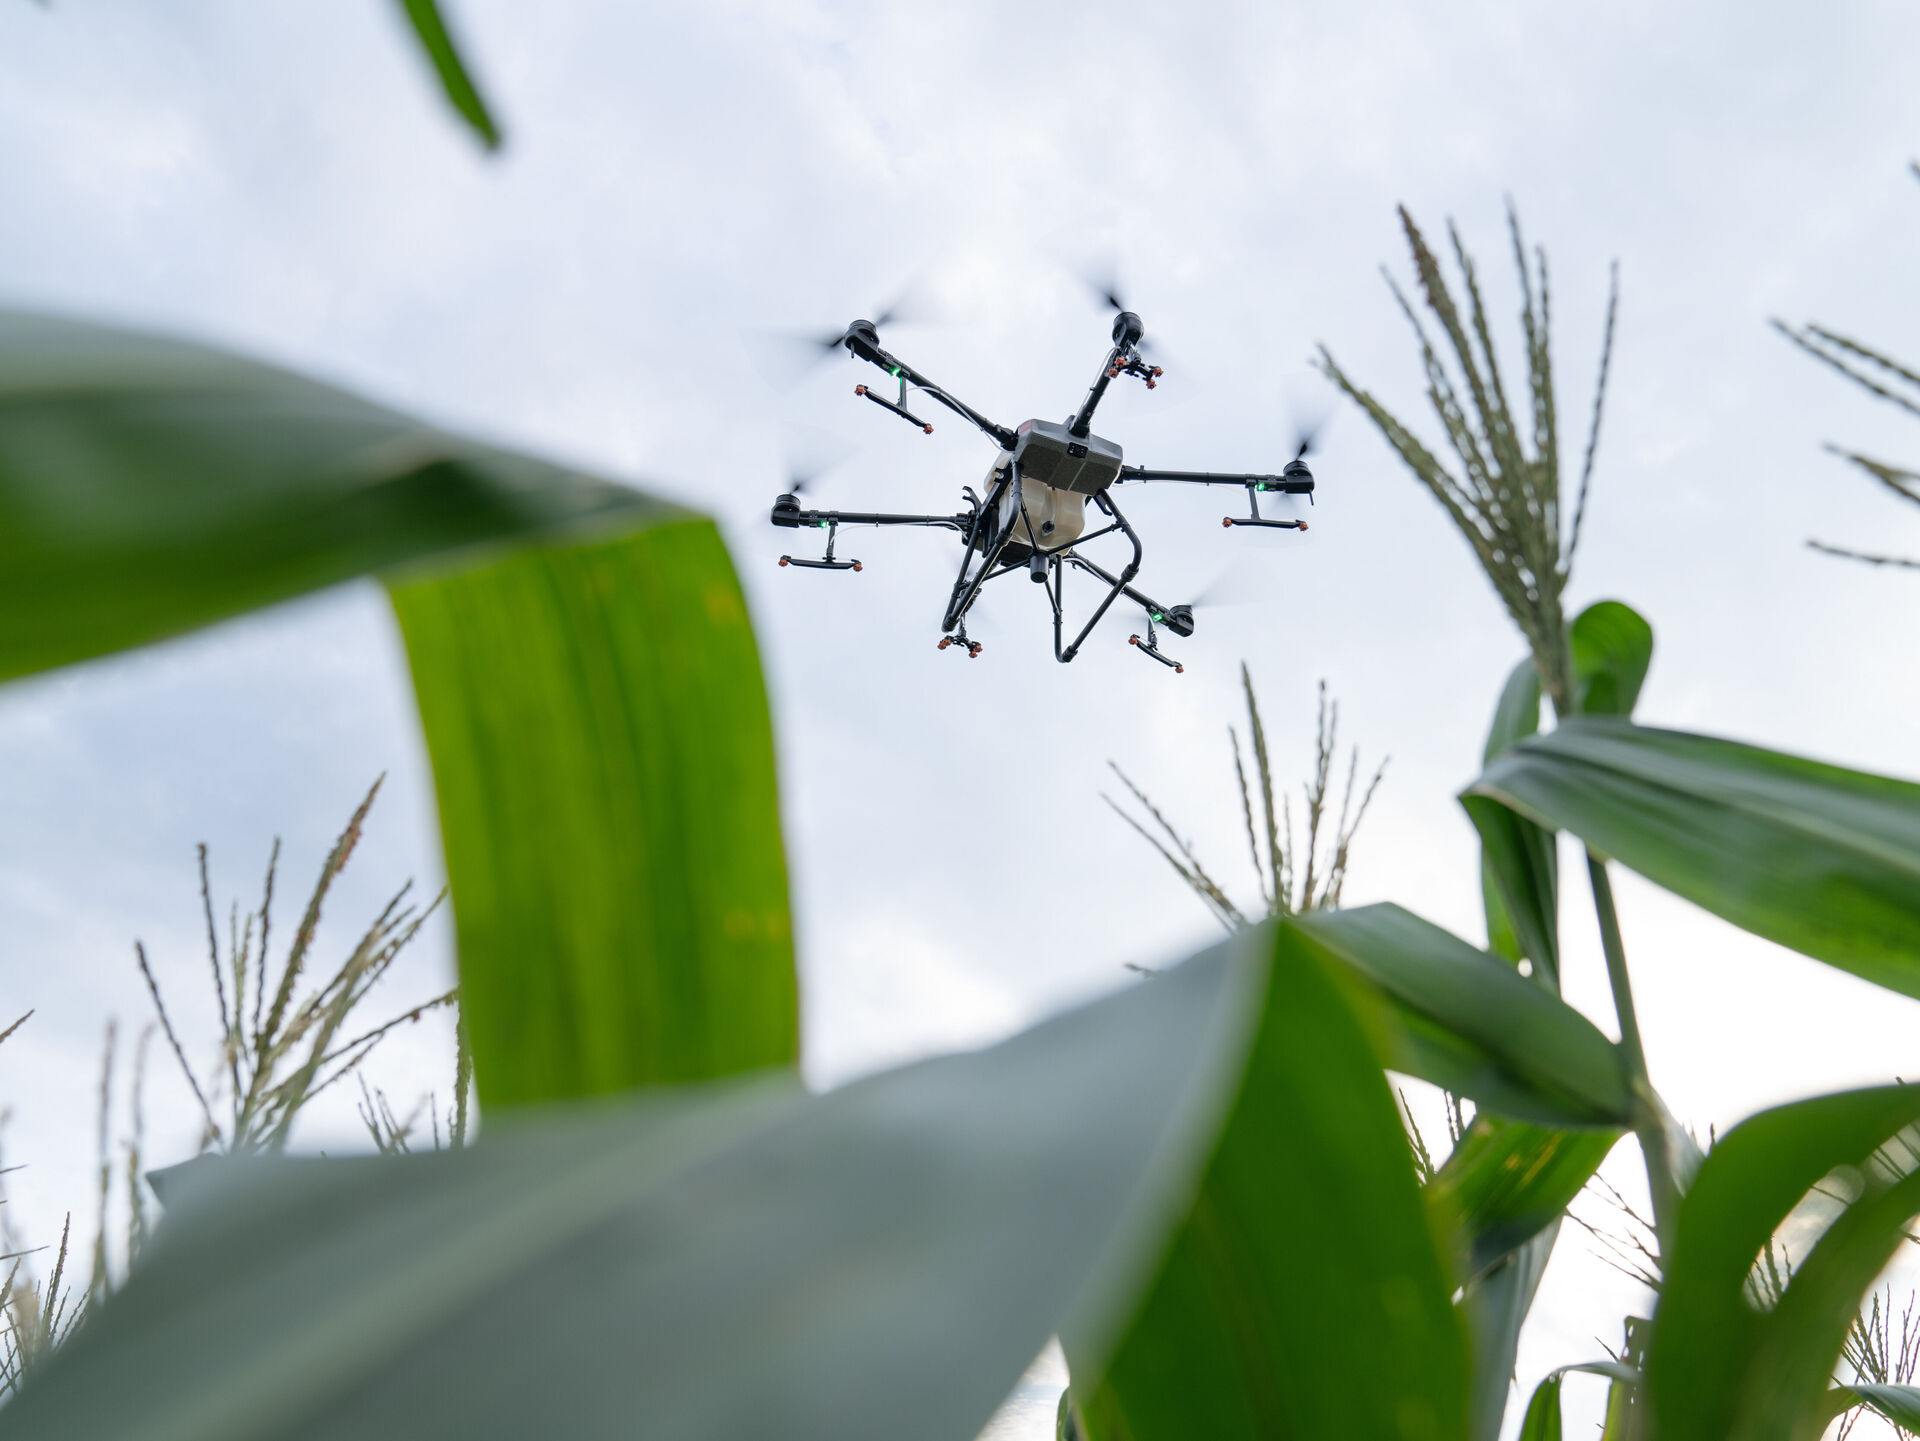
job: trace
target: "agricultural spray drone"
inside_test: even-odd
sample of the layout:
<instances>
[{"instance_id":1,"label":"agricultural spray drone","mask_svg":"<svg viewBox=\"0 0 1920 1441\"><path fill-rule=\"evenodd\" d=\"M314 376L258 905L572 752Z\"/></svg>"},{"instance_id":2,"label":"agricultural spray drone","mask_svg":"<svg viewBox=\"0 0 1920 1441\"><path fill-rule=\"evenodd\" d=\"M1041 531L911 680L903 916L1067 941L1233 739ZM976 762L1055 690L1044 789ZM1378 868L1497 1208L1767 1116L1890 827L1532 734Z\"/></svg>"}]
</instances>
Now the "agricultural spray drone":
<instances>
[{"instance_id":1,"label":"agricultural spray drone","mask_svg":"<svg viewBox=\"0 0 1920 1441\"><path fill-rule=\"evenodd\" d=\"M1164 606L1133 586L1144 556L1140 539L1113 497L1117 486L1139 482L1240 486L1247 492L1248 515L1223 517L1222 526L1305 531L1306 521L1262 516L1259 497L1265 493L1312 496L1316 482L1305 462L1306 440L1279 474L1236 474L1161 469L1124 464L1121 446L1090 431L1094 412L1114 379L1133 376L1154 390L1164 370L1144 357L1144 323L1106 287L1103 295L1115 312L1109 353L1079 409L1063 422L1030 419L1012 429L990 420L881 347L878 328L890 318L854 320L839 333L812 339L826 353L842 348L897 381L897 393L857 384L855 394L931 434L934 425L909 408L914 395L928 397L975 426L999 448L984 481L985 497L964 486L965 509L947 516L805 509L796 484L771 507L775 527L825 529L825 554L815 559L782 554L779 564L828 571L861 571L860 560L835 557L840 526L916 526L952 530L962 538L962 557L943 616L941 650L956 645L975 658L983 647L967 635L966 618L986 583L1020 571L1045 588L1052 614L1056 660L1069 663L1114 603L1123 596L1145 610L1145 634L1128 638L1144 655L1178 672L1185 667L1159 649L1160 627L1183 638L1195 630L1191 604ZM1076 634L1067 642L1065 582L1070 569L1093 579L1098 600ZM1131 545L1131 556L1115 573L1084 552L1092 543L1116 535Z\"/></svg>"}]
</instances>

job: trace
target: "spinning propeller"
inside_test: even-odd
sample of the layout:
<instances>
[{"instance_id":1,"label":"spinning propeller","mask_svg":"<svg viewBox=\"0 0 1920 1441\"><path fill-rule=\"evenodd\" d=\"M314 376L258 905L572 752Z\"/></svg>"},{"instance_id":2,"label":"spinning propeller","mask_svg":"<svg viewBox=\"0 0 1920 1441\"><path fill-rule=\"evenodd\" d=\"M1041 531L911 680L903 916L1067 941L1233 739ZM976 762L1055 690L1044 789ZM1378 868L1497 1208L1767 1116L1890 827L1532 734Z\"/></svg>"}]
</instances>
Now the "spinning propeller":
<instances>
[{"instance_id":1,"label":"spinning propeller","mask_svg":"<svg viewBox=\"0 0 1920 1441\"><path fill-rule=\"evenodd\" d=\"M800 440L790 439L786 449L786 490L775 500L776 511L783 506L798 510L800 497L815 488L823 475L836 467L846 458L848 451L836 438L817 433L810 433ZM863 565L858 559L836 560L837 523L829 520L825 525L827 536L824 556L818 559L781 555L778 562L783 568L790 565L813 569L862 571Z\"/></svg>"},{"instance_id":2,"label":"spinning propeller","mask_svg":"<svg viewBox=\"0 0 1920 1441\"><path fill-rule=\"evenodd\" d=\"M921 323L931 318L930 309L917 298L917 285L910 284L870 317L860 317L876 330L883 329L890 325ZM856 320L830 333L795 333L792 338L812 346L823 359L843 346L860 321Z\"/></svg>"},{"instance_id":3,"label":"spinning propeller","mask_svg":"<svg viewBox=\"0 0 1920 1441\"><path fill-rule=\"evenodd\" d=\"M1111 266L1081 273L1083 282L1101 304L1115 314L1113 338L1115 344L1122 344L1123 336L1142 357L1163 361L1167 358L1163 349L1145 337L1143 324L1138 315L1125 301L1118 278Z\"/></svg>"},{"instance_id":4,"label":"spinning propeller","mask_svg":"<svg viewBox=\"0 0 1920 1441\"><path fill-rule=\"evenodd\" d=\"M924 301L918 282L907 285L878 310L830 331L777 329L749 331L743 336L755 365L769 383L781 388L796 386L845 345L858 327L870 327L876 331L891 325L927 324L939 319L934 307Z\"/></svg>"}]
</instances>

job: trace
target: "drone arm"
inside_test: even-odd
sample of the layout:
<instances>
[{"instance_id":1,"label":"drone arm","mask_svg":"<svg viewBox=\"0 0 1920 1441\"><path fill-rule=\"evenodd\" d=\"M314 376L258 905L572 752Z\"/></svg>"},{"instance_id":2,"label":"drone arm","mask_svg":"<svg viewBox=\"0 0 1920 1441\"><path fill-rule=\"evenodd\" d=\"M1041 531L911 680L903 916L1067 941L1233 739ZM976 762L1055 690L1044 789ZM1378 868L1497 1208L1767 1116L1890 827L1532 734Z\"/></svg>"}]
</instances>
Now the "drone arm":
<instances>
[{"instance_id":1,"label":"drone arm","mask_svg":"<svg viewBox=\"0 0 1920 1441\"><path fill-rule=\"evenodd\" d=\"M910 367L902 367L902 372L912 384L974 425L993 440L1004 450L1012 450L1016 442L1015 433L1007 427L997 424L957 399Z\"/></svg>"},{"instance_id":2,"label":"drone arm","mask_svg":"<svg viewBox=\"0 0 1920 1441\"><path fill-rule=\"evenodd\" d=\"M1233 485L1253 488L1257 490L1311 495L1314 489L1314 480L1310 474L1238 474L1161 469L1138 466L1123 466L1116 483L1151 481L1211 485Z\"/></svg>"},{"instance_id":3,"label":"drone arm","mask_svg":"<svg viewBox=\"0 0 1920 1441\"><path fill-rule=\"evenodd\" d=\"M1073 436L1083 439L1089 435L1092 416L1112 379L1118 374L1119 367L1123 360L1123 351L1117 344L1110 351L1078 412L1070 419L1068 429Z\"/></svg>"},{"instance_id":4,"label":"drone arm","mask_svg":"<svg viewBox=\"0 0 1920 1441\"><path fill-rule=\"evenodd\" d=\"M850 332L845 342L851 353L925 393L977 427L1005 450L1012 450L1016 442L1015 433L1007 427L997 424L957 399L932 380L856 333Z\"/></svg>"},{"instance_id":5,"label":"drone arm","mask_svg":"<svg viewBox=\"0 0 1920 1441\"><path fill-rule=\"evenodd\" d=\"M770 517L772 525L787 528L821 527L843 525L869 525L878 526L901 525L946 528L964 533L973 517L966 513L951 515L926 515L804 510L795 505L775 504Z\"/></svg>"}]
</instances>

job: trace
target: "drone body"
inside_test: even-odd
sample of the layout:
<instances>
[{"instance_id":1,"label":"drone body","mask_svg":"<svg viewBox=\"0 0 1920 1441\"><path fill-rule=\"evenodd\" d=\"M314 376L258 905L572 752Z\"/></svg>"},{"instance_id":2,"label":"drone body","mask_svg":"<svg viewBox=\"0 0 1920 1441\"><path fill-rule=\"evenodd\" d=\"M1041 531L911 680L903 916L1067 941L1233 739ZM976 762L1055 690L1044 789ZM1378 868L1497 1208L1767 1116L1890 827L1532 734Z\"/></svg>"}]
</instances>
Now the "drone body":
<instances>
[{"instance_id":1,"label":"drone body","mask_svg":"<svg viewBox=\"0 0 1920 1441\"><path fill-rule=\"evenodd\" d=\"M962 558L942 622L941 650L957 643L975 657L982 648L966 636L965 619L986 582L1020 571L1045 588L1053 618L1055 659L1069 663L1115 601L1123 597L1145 609L1148 634L1129 638L1145 655L1178 672L1184 667L1158 649L1158 624L1183 637L1195 629L1190 605L1163 606L1132 586L1142 564L1144 548L1111 494L1120 484L1149 481L1246 487L1251 513L1246 518L1223 518L1223 525L1306 530L1305 521L1263 518L1257 498L1261 491L1313 495L1315 480L1303 460L1307 446L1276 475L1173 471L1126 465L1121 445L1091 433L1091 418L1112 379L1132 374L1153 390L1164 371L1141 358L1144 324L1118 304L1110 352L1079 410L1060 423L1031 418L1013 430L992 422L880 347L876 323L859 319L825 343L880 368L899 383L898 398L891 400L862 384L854 392L931 434L933 426L907 407L913 392L929 396L973 424L999 446L984 483L985 498L964 487L968 509L949 516L805 510L794 493L779 495L769 517L776 527L827 529L826 553L819 560L782 555L781 566L860 571L861 561L834 559L839 525L908 525L956 530L963 538ZM1066 642L1066 579L1070 570L1095 580L1096 602L1071 642ZM1081 548L1115 535L1131 543L1132 555L1115 573Z\"/></svg>"}]
</instances>

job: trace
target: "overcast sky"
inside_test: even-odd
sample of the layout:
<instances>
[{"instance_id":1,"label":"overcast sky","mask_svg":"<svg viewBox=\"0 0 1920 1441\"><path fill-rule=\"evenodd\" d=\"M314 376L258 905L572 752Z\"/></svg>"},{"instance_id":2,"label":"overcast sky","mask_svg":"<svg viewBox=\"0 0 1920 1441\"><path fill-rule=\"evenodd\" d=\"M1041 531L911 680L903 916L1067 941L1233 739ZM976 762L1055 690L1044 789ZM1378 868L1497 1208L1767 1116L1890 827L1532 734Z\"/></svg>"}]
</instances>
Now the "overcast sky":
<instances>
[{"instance_id":1,"label":"overcast sky","mask_svg":"<svg viewBox=\"0 0 1920 1441\"><path fill-rule=\"evenodd\" d=\"M840 360L788 390L767 385L748 337L763 327L833 328L916 280L941 322L888 333L889 346L1002 422L1066 414L1104 352L1106 323L1073 268L1111 255L1171 370L1158 393L1116 387L1100 423L1138 462L1279 468L1296 419L1332 408L1306 363L1316 344L1422 425L1415 353L1377 267L1406 270L1393 207L1404 201L1432 231L1455 216L1513 339L1503 196L1551 257L1562 414L1585 416L1612 259L1621 262L1621 318L1596 485L1571 597L1623 597L1654 621L1659 642L1640 717L1913 777L1920 581L1810 554L1807 536L1920 554L1920 519L1820 450L1831 439L1912 462L1920 431L1819 370L1766 329L1767 317L1812 318L1920 356L1920 191L1905 163L1920 147L1920 17L1906 4L1164 6L513 3L457 0L450 9L509 139L490 159L449 118L387 3L0 2L0 301L160 326L275 358L480 434L587 464L704 507L722 520L753 606L775 706L804 987L807 1072L822 1085L898 1059L993 1038L1208 940L1207 916L1100 801L1119 760L1233 878L1246 878L1226 740L1241 659L1252 668L1286 775L1308 764L1317 680L1341 699L1343 735L1392 765L1358 845L1348 902L1393 899L1478 940L1477 848L1453 796L1472 776L1496 692L1521 645L1459 538L1356 414L1332 410L1309 535L1222 531L1229 496L1160 489L1124 497L1149 546L1142 586L1171 603L1227 574L1243 604L1204 612L1178 677L1133 654L1118 616L1069 668L1053 663L1041 597L1012 580L982 605L978 661L934 650L954 547L939 534L847 532L860 575L778 569L797 538L764 522L800 426L836 435L848 456L816 493L846 508L949 510L992 452L956 422L923 437L849 394L870 372ZM336 954L402 879L439 883L430 785L396 635L379 590L365 583L0 693L0 1001L37 1014L0 1052L15 1222L43 1238L69 1206L87 1219L101 1028L146 1017L130 943L141 936L205 1057L194 842L212 845L216 896L251 898L273 836L285 837L289 908L367 784L390 779L321 941ZM1656 1084L1701 1134L1793 1094L1914 1074L1916 1005L1749 938L1626 876L1620 902ZM1638 1297L1568 1231L1523 1355L1521 1380L1593 1355ZM450 1079L447 1033L423 1022L373 1067L400 1105ZM1568 995L1611 1027L1588 899L1568 873ZM167 1161L192 1141L185 1094L154 1058L149 1157ZM447 985L452 966L443 928L388 983L394 1010ZM307 1145L353 1145L350 1096L310 1127ZM1052 1380L1006 1436L1049 1434ZM1624 1146L1607 1172L1631 1188L1639 1160Z\"/></svg>"}]
</instances>

